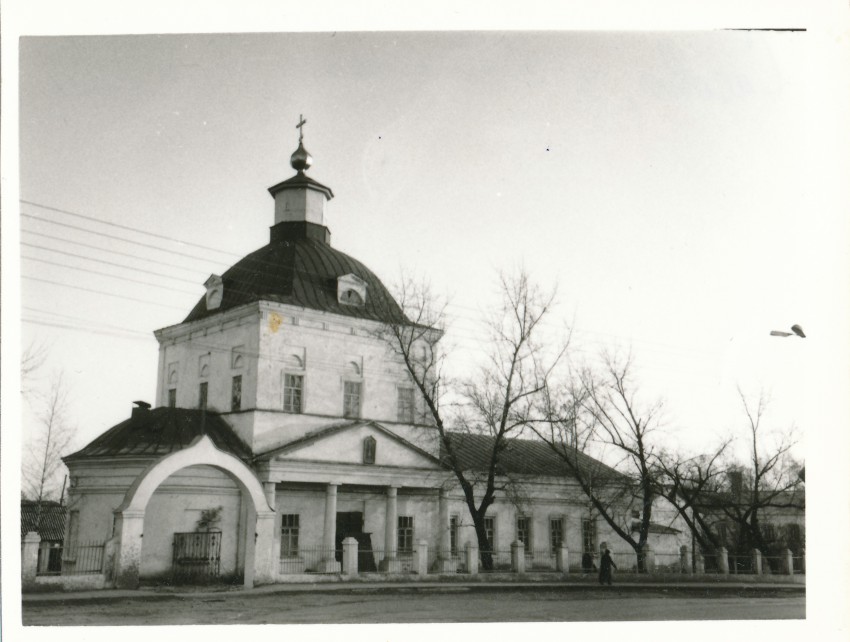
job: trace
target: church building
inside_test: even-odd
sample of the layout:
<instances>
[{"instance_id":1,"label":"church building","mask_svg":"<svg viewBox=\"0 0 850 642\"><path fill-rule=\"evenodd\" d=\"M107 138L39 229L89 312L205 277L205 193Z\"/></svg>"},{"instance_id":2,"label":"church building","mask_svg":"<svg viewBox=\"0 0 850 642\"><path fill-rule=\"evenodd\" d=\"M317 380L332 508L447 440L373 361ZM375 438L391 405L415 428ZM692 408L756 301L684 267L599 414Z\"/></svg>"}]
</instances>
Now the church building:
<instances>
[{"instance_id":1,"label":"church building","mask_svg":"<svg viewBox=\"0 0 850 642\"><path fill-rule=\"evenodd\" d=\"M71 479L65 545L67 551L78 541L107 541L106 573L118 588L203 575L253 585L342 572L340 551L345 538L357 540L359 572L411 573L415 548L427 543L429 573L464 573L464 546L477 541L469 514L451 469L444 463L439 436L404 366L378 334L384 323L404 321L404 314L380 279L364 264L333 247L325 216L333 191L307 174L313 160L303 145L303 129L291 160L294 175L268 189L274 203L269 243L204 282L205 292L183 321L156 331L159 353L155 405L137 401L131 416L65 459ZM589 513L587 500L544 444L515 440L506 455L502 471L523 483L523 501L503 494L489 510L487 527L495 556L522 541L528 562L554 570L559 548L570 550L570 564L579 565L582 552L594 551L602 539L615 539ZM465 435L458 447L472 467L488 449L489 437Z\"/></svg>"}]
</instances>

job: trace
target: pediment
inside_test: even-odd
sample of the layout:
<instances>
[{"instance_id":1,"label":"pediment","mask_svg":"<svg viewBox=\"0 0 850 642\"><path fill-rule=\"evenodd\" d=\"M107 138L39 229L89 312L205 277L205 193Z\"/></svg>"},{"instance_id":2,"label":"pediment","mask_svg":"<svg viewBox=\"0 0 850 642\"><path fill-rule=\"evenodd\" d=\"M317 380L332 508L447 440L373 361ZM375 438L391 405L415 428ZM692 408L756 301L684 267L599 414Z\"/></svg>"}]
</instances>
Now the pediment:
<instances>
[{"instance_id":1,"label":"pediment","mask_svg":"<svg viewBox=\"0 0 850 642\"><path fill-rule=\"evenodd\" d=\"M422 449L375 422L362 422L328 428L281 447L266 455L276 461L310 461L326 463L357 464L369 467L379 467L384 466L413 468L442 469L438 459Z\"/></svg>"}]
</instances>

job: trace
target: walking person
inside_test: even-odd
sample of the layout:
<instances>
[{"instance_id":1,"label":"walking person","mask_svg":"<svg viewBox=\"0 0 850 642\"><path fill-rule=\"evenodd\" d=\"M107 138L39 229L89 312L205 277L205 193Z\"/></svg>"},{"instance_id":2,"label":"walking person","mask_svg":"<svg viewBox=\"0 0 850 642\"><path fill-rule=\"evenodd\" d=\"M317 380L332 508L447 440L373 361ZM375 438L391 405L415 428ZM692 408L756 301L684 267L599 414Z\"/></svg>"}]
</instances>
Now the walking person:
<instances>
[{"instance_id":1,"label":"walking person","mask_svg":"<svg viewBox=\"0 0 850 642\"><path fill-rule=\"evenodd\" d=\"M617 568L610 555L610 551L605 548L600 563L600 567L599 582L601 586L606 583L610 586L612 583L612 567Z\"/></svg>"}]
</instances>

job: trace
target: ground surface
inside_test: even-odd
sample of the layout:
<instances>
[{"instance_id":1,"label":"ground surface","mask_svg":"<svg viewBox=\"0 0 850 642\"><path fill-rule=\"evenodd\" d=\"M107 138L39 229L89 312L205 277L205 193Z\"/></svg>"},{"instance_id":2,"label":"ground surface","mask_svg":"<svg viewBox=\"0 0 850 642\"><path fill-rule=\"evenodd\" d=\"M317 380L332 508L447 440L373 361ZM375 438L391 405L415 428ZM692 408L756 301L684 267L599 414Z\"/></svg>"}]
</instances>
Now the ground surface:
<instances>
[{"instance_id":1,"label":"ground surface","mask_svg":"<svg viewBox=\"0 0 850 642\"><path fill-rule=\"evenodd\" d=\"M70 599L24 600L23 624L81 626L89 625L214 624L395 623L518 622L761 619L805 619L805 598L803 590L771 587L645 587L624 585L608 588L543 586L537 587L467 587L459 586L358 588L353 590L289 590L285 592L231 592L170 595L157 594Z\"/></svg>"}]
</instances>

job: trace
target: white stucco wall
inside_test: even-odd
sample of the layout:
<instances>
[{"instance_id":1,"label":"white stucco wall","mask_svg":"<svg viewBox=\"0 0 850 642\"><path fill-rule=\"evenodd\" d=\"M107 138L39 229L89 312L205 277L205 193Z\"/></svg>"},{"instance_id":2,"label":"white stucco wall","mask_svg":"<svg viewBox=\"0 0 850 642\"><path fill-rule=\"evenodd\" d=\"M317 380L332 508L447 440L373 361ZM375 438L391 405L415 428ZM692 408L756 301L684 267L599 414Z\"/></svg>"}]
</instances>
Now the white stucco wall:
<instances>
[{"instance_id":1,"label":"white stucco wall","mask_svg":"<svg viewBox=\"0 0 850 642\"><path fill-rule=\"evenodd\" d=\"M317 224L324 225L324 211L326 200L325 195L312 189L301 188L281 190L275 194L275 223L304 221Z\"/></svg>"},{"instance_id":2,"label":"white stucco wall","mask_svg":"<svg viewBox=\"0 0 850 642\"><path fill-rule=\"evenodd\" d=\"M184 408L197 408L199 404L199 386L202 381L208 382L207 409L225 413L231 411L232 378L237 375L242 375L242 409L256 408L258 335L256 305L249 306L227 311L220 316L162 330L157 334L160 341L160 369L157 380L157 406L168 405L169 389L176 388L176 406ZM236 364L234 349L241 355L241 365ZM201 375L202 367L206 366L207 376Z\"/></svg>"},{"instance_id":3,"label":"white stucco wall","mask_svg":"<svg viewBox=\"0 0 850 642\"><path fill-rule=\"evenodd\" d=\"M235 573L237 561L238 533L242 503L238 486L224 473L209 466L191 466L171 475L158 487L147 506L144 523L140 579L149 579L170 576L172 565L172 546L175 532L195 532L202 511L221 507L220 520L215 529L222 531L220 574L226 576Z\"/></svg>"}]
</instances>

